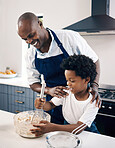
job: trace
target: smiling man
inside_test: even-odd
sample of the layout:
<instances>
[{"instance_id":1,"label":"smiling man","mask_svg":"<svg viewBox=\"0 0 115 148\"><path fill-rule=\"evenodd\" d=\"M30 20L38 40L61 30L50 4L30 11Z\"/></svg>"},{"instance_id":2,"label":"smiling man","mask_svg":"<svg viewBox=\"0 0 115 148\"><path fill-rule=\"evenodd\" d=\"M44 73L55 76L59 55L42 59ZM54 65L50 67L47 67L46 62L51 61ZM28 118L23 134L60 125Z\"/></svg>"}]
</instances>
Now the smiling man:
<instances>
[{"instance_id":1,"label":"smiling man","mask_svg":"<svg viewBox=\"0 0 115 148\"><path fill-rule=\"evenodd\" d=\"M46 100L48 101L53 97L65 97L69 94L63 89L67 89L66 85L67 85L66 79L65 78L64 71L60 66L61 63L63 59L69 57L69 56L74 54L78 55L81 54L85 55L89 57L95 62L96 66L97 75L94 81L91 85L92 89L93 97L94 95L93 100L98 97L98 85L100 72L99 67L99 61L97 56L95 53L87 43L79 34L79 33L69 30L61 30L55 31L55 32L48 28L44 28L43 24L42 23L36 15L30 12L28 12L21 15L18 20L18 33L20 37L26 41L26 43L30 44L30 48L28 49L26 58L27 68L27 72L29 84L32 90L36 91L36 92L40 93L41 89L40 79L40 75L43 74L44 76L47 87L45 89L45 94L47 95ZM58 107L57 107L53 110L48 113L50 113L52 118L51 119L52 122L57 123L63 124L64 120L62 115L61 106L60 106Z\"/></svg>"}]
</instances>

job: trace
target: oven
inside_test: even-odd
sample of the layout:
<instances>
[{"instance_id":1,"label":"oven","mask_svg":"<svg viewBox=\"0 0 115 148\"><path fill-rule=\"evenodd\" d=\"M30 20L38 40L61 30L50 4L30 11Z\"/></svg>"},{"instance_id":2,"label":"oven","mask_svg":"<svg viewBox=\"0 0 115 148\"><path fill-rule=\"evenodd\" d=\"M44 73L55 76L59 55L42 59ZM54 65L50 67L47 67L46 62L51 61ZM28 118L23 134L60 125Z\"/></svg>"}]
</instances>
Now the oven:
<instances>
[{"instance_id":1,"label":"oven","mask_svg":"<svg viewBox=\"0 0 115 148\"><path fill-rule=\"evenodd\" d=\"M100 133L106 135L110 136L115 137L115 86L107 85L101 85L101 86L98 91L99 91L100 96L102 100L101 108L100 108L95 120L95 123Z\"/></svg>"}]
</instances>

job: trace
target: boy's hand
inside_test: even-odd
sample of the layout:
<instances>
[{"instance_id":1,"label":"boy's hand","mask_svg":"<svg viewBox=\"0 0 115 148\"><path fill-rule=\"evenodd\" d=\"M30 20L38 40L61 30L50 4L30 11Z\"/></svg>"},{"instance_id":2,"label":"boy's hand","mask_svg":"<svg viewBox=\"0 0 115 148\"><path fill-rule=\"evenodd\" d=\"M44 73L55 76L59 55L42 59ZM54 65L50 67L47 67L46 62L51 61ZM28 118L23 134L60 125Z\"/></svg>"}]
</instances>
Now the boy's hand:
<instances>
[{"instance_id":1,"label":"boy's hand","mask_svg":"<svg viewBox=\"0 0 115 148\"><path fill-rule=\"evenodd\" d=\"M40 122L38 125L32 125L37 128L35 129L30 129L30 130L34 135L35 133L36 138L37 137L49 132L54 131L55 127L55 124L53 123L48 122L48 121L43 120L41 121Z\"/></svg>"},{"instance_id":2,"label":"boy's hand","mask_svg":"<svg viewBox=\"0 0 115 148\"><path fill-rule=\"evenodd\" d=\"M37 109L39 109L43 108L43 104L44 105L46 101L45 98L36 98L34 104Z\"/></svg>"}]
</instances>

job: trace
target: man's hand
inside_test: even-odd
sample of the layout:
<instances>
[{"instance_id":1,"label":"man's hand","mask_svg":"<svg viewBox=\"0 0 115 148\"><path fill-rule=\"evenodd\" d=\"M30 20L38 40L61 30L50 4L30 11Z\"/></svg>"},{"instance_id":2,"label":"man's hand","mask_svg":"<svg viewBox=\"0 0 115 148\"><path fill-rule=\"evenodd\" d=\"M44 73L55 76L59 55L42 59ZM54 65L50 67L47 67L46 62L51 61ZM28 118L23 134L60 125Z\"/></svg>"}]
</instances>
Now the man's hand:
<instances>
[{"instance_id":1,"label":"man's hand","mask_svg":"<svg viewBox=\"0 0 115 148\"><path fill-rule=\"evenodd\" d=\"M92 103L95 99L96 100L96 104L94 104L100 108L101 106L102 100L101 102L100 96L98 92L98 84L96 87L96 85L92 83L91 88L90 86L89 91L93 96L93 97L91 101Z\"/></svg>"},{"instance_id":2,"label":"man's hand","mask_svg":"<svg viewBox=\"0 0 115 148\"><path fill-rule=\"evenodd\" d=\"M48 88L48 90L47 94L51 95L53 97L59 97L57 98L65 97L69 94L65 91L63 90L67 90L70 89L64 86L56 86L58 87Z\"/></svg>"}]
</instances>

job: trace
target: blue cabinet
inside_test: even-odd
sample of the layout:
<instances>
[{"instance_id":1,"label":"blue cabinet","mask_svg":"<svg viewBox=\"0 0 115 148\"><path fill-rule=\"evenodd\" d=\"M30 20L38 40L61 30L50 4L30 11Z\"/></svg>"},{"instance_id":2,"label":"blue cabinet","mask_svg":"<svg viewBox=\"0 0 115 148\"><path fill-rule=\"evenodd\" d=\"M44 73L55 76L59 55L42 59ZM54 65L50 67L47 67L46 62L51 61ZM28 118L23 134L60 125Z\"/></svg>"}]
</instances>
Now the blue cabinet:
<instances>
[{"instance_id":1,"label":"blue cabinet","mask_svg":"<svg viewBox=\"0 0 115 148\"><path fill-rule=\"evenodd\" d=\"M11 112L16 113L24 111L31 110L35 109L34 105L34 101L36 97L37 93L33 91L29 88L16 86L10 85L0 84L0 110L5 110Z\"/></svg>"},{"instance_id":2,"label":"blue cabinet","mask_svg":"<svg viewBox=\"0 0 115 148\"><path fill-rule=\"evenodd\" d=\"M9 85L8 88L8 93L9 107L9 111L15 113L28 110L33 110L34 106L34 92L29 88L24 87L12 86Z\"/></svg>"},{"instance_id":3,"label":"blue cabinet","mask_svg":"<svg viewBox=\"0 0 115 148\"><path fill-rule=\"evenodd\" d=\"M7 89L7 85L1 84L0 85L0 110L3 110L8 111L9 108L8 103L8 97L7 93L8 93Z\"/></svg>"}]
</instances>

